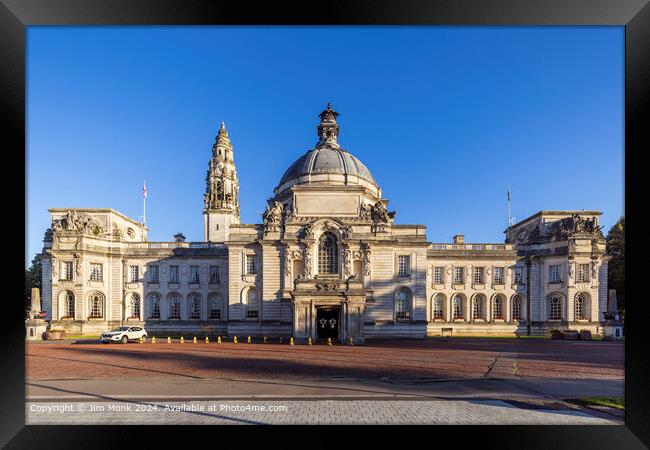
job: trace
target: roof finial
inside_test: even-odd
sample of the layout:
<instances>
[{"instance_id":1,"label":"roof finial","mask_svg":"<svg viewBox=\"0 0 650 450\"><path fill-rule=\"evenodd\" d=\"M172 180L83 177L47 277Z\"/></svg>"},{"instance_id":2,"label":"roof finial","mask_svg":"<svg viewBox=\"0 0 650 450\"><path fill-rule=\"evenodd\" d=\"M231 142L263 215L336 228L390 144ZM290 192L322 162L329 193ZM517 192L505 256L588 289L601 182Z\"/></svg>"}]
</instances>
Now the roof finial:
<instances>
[{"instance_id":1,"label":"roof finial","mask_svg":"<svg viewBox=\"0 0 650 450\"><path fill-rule=\"evenodd\" d=\"M336 119L340 114L332 109L332 105L331 102L328 102L327 109L323 111L319 114L320 120L321 118L321 123L336 123Z\"/></svg>"},{"instance_id":2,"label":"roof finial","mask_svg":"<svg viewBox=\"0 0 650 450\"><path fill-rule=\"evenodd\" d=\"M221 130L225 130L225 122L223 121L222 120L220 128Z\"/></svg>"}]
</instances>

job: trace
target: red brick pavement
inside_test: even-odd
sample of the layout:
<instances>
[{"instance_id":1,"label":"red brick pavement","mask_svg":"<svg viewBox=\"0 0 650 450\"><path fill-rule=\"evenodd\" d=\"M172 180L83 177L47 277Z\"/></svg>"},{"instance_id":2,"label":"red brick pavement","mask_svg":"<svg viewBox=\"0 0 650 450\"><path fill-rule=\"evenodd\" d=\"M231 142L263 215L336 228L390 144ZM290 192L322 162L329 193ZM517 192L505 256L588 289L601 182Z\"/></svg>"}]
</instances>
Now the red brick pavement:
<instances>
[{"instance_id":1,"label":"red brick pavement","mask_svg":"<svg viewBox=\"0 0 650 450\"><path fill-rule=\"evenodd\" d=\"M142 344L47 344L31 343L26 345L26 370L28 380L108 378L183 377L189 378L275 378L320 379L336 377L365 378L455 378L468 379L485 377L492 366L499 366L499 374L515 365L514 374L519 377L617 379L624 378L624 345L619 342L585 342L538 340L453 338L416 341L370 341L363 346L291 345L224 342L220 344L199 342ZM494 363L498 360L504 361L501 365Z\"/></svg>"}]
</instances>

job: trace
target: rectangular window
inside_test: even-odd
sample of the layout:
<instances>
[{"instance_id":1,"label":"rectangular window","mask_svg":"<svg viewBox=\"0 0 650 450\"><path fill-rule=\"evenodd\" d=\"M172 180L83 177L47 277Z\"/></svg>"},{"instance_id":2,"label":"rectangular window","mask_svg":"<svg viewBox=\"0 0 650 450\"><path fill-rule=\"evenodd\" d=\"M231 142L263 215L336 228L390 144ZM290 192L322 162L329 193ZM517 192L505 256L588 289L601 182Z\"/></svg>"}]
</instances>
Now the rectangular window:
<instances>
[{"instance_id":1,"label":"rectangular window","mask_svg":"<svg viewBox=\"0 0 650 450\"><path fill-rule=\"evenodd\" d=\"M578 265L577 278L577 282L588 282L589 280L589 264L580 264Z\"/></svg>"},{"instance_id":2,"label":"rectangular window","mask_svg":"<svg viewBox=\"0 0 650 450\"><path fill-rule=\"evenodd\" d=\"M90 280L93 281L100 281L100 283L103 279L103 265L99 263L91 263L90 266Z\"/></svg>"},{"instance_id":3,"label":"rectangular window","mask_svg":"<svg viewBox=\"0 0 650 450\"><path fill-rule=\"evenodd\" d=\"M502 267L495 267L494 270L494 284L504 284L505 280L504 279L504 268Z\"/></svg>"},{"instance_id":4,"label":"rectangular window","mask_svg":"<svg viewBox=\"0 0 650 450\"><path fill-rule=\"evenodd\" d=\"M484 267L474 267L474 270L473 275L474 273L473 282L475 284L484 284Z\"/></svg>"},{"instance_id":5,"label":"rectangular window","mask_svg":"<svg viewBox=\"0 0 650 450\"><path fill-rule=\"evenodd\" d=\"M62 273L64 281L65 280L72 280L74 271L73 262L71 261L67 261L63 262L63 268Z\"/></svg>"},{"instance_id":6,"label":"rectangular window","mask_svg":"<svg viewBox=\"0 0 650 450\"><path fill-rule=\"evenodd\" d=\"M464 284L464 268L462 267L454 267L454 284Z\"/></svg>"},{"instance_id":7,"label":"rectangular window","mask_svg":"<svg viewBox=\"0 0 650 450\"><path fill-rule=\"evenodd\" d=\"M157 265L153 265L148 268L149 275L149 282L152 283L159 283L159 266Z\"/></svg>"},{"instance_id":8,"label":"rectangular window","mask_svg":"<svg viewBox=\"0 0 650 450\"><path fill-rule=\"evenodd\" d=\"M444 268L442 267L434 267L434 283L437 284L443 284L443 278Z\"/></svg>"},{"instance_id":9,"label":"rectangular window","mask_svg":"<svg viewBox=\"0 0 650 450\"><path fill-rule=\"evenodd\" d=\"M515 284L523 284L523 268L519 267L516 267L515 270Z\"/></svg>"},{"instance_id":10,"label":"rectangular window","mask_svg":"<svg viewBox=\"0 0 650 450\"><path fill-rule=\"evenodd\" d=\"M246 267L245 266L246 272L246 274L251 274L249 275L257 274L256 262L255 255L246 255L246 263L245 261Z\"/></svg>"},{"instance_id":11,"label":"rectangular window","mask_svg":"<svg viewBox=\"0 0 650 450\"><path fill-rule=\"evenodd\" d=\"M200 283L199 268L199 266L190 266L190 283L196 283L196 284Z\"/></svg>"},{"instance_id":12,"label":"rectangular window","mask_svg":"<svg viewBox=\"0 0 650 450\"><path fill-rule=\"evenodd\" d=\"M213 284L218 284L220 283L219 276L219 266L210 266L210 283Z\"/></svg>"},{"instance_id":13,"label":"rectangular window","mask_svg":"<svg viewBox=\"0 0 650 450\"><path fill-rule=\"evenodd\" d=\"M179 266L177 265L171 265L170 268L170 275L169 282L174 283L179 283Z\"/></svg>"},{"instance_id":14,"label":"rectangular window","mask_svg":"<svg viewBox=\"0 0 650 450\"><path fill-rule=\"evenodd\" d=\"M137 266L130 266L129 269L129 281L132 282L138 282L139 280L139 267Z\"/></svg>"},{"instance_id":15,"label":"rectangular window","mask_svg":"<svg viewBox=\"0 0 650 450\"><path fill-rule=\"evenodd\" d=\"M399 255L398 258L398 276L406 276L410 275L410 256L406 255Z\"/></svg>"},{"instance_id":16,"label":"rectangular window","mask_svg":"<svg viewBox=\"0 0 650 450\"><path fill-rule=\"evenodd\" d=\"M561 282L560 271L560 265L553 265L549 266L549 282L552 283L559 283Z\"/></svg>"}]
</instances>

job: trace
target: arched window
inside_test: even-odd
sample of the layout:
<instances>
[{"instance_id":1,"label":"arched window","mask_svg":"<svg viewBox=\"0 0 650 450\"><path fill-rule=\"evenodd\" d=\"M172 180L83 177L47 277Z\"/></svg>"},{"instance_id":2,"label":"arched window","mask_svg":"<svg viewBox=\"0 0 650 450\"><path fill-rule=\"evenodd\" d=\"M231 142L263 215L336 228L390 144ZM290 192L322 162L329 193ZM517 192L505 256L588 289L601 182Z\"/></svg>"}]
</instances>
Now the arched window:
<instances>
[{"instance_id":1,"label":"arched window","mask_svg":"<svg viewBox=\"0 0 650 450\"><path fill-rule=\"evenodd\" d=\"M334 274L338 273L338 249L336 237L331 232L326 232L321 237L319 242L318 257L318 263L319 273L324 274Z\"/></svg>"},{"instance_id":2,"label":"arched window","mask_svg":"<svg viewBox=\"0 0 650 450\"><path fill-rule=\"evenodd\" d=\"M92 293L89 298L89 312L90 310L89 318L104 318L104 296L100 293Z\"/></svg>"},{"instance_id":3,"label":"arched window","mask_svg":"<svg viewBox=\"0 0 650 450\"><path fill-rule=\"evenodd\" d=\"M410 320L411 302L411 293L406 289L401 289L397 292L396 299L396 320Z\"/></svg>"},{"instance_id":4,"label":"arched window","mask_svg":"<svg viewBox=\"0 0 650 450\"><path fill-rule=\"evenodd\" d=\"M130 318L135 319L140 319L140 297L139 295L135 293L131 295L130 300Z\"/></svg>"},{"instance_id":5,"label":"arched window","mask_svg":"<svg viewBox=\"0 0 650 450\"><path fill-rule=\"evenodd\" d=\"M200 296L197 294L190 294L189 299L190 297L190 319L200 319L200 305L201 307Z\"/></svg>"},{"instance_id":6,"label":"arched window","mask_svg":"<svg viewBox=\"0 0 650 450\"><path fill-rule=\"evenodd\" d=\"M209 319L217 320L221 319L221 299L220 295L216 294L212 294L209 298Z\"/></svg>"},{"instance_id":7,"label":"arched window","mask_svg":"<svg viewBox=\"0 0 650 450\"><path fill-rule=\"evenodd\" d=\"M587 303L586 298L584 294L577 294L575 301L575 316L576 320L586 319L586 309Z\"/></svg>"},{"instance_id":8,"label":"arched window","mask_svg":"<svg viewBox=\"0 0 650 450\"><path fill-rule=\"evenodd\" d=\"M64 317L69 318L74 318L75 316L75 298L73 293L69 291L66 291L64 299L65 303L65 306Z\"/></svg>"},{"instance_id":9,"label":"arched window","mask_svg":"<svg viewBox=\"0 0 650 450\"><path fill-rule=\"evenodd\" d=\"M503 319L503 298L499 295L497 295L494 299L492 312L492 316L493 320L498 319Z\"/></svg>"},{"instance_id":10,"label":"arched window","mask_svg":"<svg viewBox=\"0 0 650 450\"><path fill-rule=\"evenodd\" d=\"M152 294L149 296L150 308L150 318L153 319L160 319L160 296L157 294Z\"/></svg>"},{"instance_id":11,"label":"arched window","mask_svg":"<svg viewBox=\"0 0 650 450\"><path fill-rule=\"evenodd\" d=\"M436 294L434 297L432 307L432 317L434 320L437 319L443 319L443 309L444 299L442 295L443 294Z\"/></svg>"},{"instance_id":12,"label":"arched window","mask_svg":"<svg viewBox=\"0 0 650 450\"><path fill-rule=\"evenodd\" d=\"M259 315L259 295L257 290L251 287L246 294L246 319L258 319Z\"/></svg>"},{"instance_id":13,"label":"arched window","mask_svg":"<svg viewBox=\"0 0 650 450\"><path fill-rule=\"evenodd\" d=\"M169 319L180 319L180 295L176 293L174 293L169 295L170 302Z\"/></svg>"},{"instance_id":14,"label":"arched window","mask_svg":"<svg viewBox=\"0 0 650 450\"><path fill-rule=\"evenodd\" d=\"M484 317L483 297L479 295L478 295L474 297L473 306L473 313L472 315L473 319L483 319Z\"/></svg>"},{"instance_id":15,"label":"arched window","mask_svg":"<svg viewBox=\"0 0 650 450\"><path fill-rule=\"evenodd\" d=\"M556 295L549 298L549 320L562 320L562 299Z\"/></svg>"},{"instance_id":16,"label":"arched window","mask_svg":"<svg viewBox=\"0 0 650 450\"><path fill-rule=\"evenodd\" d=\"M520 320L522 319L521 308L521 298L519 295L515 295L512 301L512 320Z\"/></svg>"},{"instance_id":17,"label":"arched window","mask_svg":"<svg viewBox=\"0 0 650 450\"><path fill-rule=\"evenodd\" d=\"M464 318L463 307L463 300L462 296L458 295L456 295L453 299L453 319L462 319Z\"/></svg>"}]
</instances>

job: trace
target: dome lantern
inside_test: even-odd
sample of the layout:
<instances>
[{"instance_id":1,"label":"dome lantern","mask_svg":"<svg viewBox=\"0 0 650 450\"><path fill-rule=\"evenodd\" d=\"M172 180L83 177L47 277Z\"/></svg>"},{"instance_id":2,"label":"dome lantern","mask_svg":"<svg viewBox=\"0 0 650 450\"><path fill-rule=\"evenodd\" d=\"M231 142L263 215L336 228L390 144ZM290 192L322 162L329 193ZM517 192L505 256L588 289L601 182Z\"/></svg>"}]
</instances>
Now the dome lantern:
<instances>
[{"instance_id":1,"label":"dome lantern","mask_svg":"<svg viewBox=\"0 0 650 450\"><path fill-rule=\"evenodd\" d=\"M319 148L324 146L339 147L337 140L338 138L339 126L336 121L336 119L340 114L332 109L331 103L328 103L327 108L319 114L321 121L317 128L319 139L317 146Z\"/></svg>"}]
</instances>

